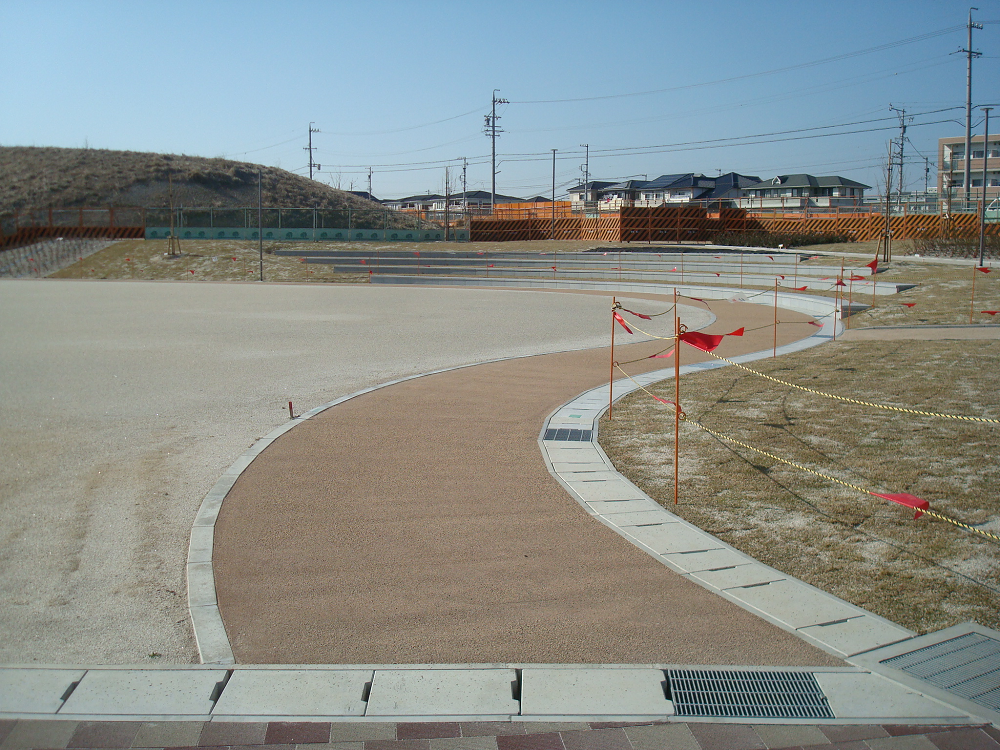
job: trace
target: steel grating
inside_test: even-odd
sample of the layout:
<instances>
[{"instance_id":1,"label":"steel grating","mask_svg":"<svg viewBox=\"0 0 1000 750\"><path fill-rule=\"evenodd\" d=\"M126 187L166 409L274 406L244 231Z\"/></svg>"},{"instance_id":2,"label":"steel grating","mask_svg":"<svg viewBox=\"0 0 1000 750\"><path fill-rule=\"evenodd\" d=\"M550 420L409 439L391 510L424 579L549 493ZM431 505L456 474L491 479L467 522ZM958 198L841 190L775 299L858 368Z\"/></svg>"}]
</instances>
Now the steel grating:
<instances>
[{"instance_id":1,"label":"steel grating","mask_svg":"<svg viewBox=\"0 0 1000 750\"><path fill-rule=\"evenodd\" d=\"M995 711L1000 711L1000 642L974 632L879 662L897 669Z\"/></svg>"},{"instance_id":2,"label":"steel grating","mask_svg":"<svg viewBox=\"0 0 1000 750\"><path fill-rule=\"evenodd\" d=\"M677 716L705 717L813 719L835 718L822 691L813 674L800 672L763 672L757 671L668 669L667 674L670 694Z\"/></svg>"},{"instance_id":3,"label":"steel grating","mask_svg":"<svg viewBox=\"0 0 1000 750\"><path fill-rule=\"evenodd\" d=\"M592 430L586 430L574 428L547 428L542 439L548 441L562 441L589 442L592 438Z\"/></svg>"}]
</instances>

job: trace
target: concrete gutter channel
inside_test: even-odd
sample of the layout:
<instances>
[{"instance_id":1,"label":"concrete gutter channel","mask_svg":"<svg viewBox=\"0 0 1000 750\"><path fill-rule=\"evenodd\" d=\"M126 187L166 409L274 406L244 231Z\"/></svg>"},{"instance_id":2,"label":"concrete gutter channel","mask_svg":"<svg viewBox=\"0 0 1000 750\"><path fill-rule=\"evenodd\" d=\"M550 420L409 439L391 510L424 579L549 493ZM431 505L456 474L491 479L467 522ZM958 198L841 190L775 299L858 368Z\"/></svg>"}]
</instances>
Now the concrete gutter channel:
<instances>
[{"instance_id":1,"label":"concrete gutter channel","mask_svg":"<svg viewBox=\"0 0 1000 750\"><path fill-rule=\"evenodd\" d=\"M424 373L366 389L312 409L268 434L234 463L205 497L191 532L188 565L189 606L203 665L114 667L16 666L0 668L0 718L153 721L650 721L801 724L1000 724L1000 706L990 694L1000 690L1000 633L970 623L922 636L762 564L670 513L617 473L596 441L598 423L611 398L619 399L639 387L625 379L587 391L553 411L540 430L539 445L551 474L588 513L673 571L852 665L844 668L764 668L748 666L520 664L392 665L236 665L216 601L212 557L214 525L224 499L241 473L267 446L301 421L358 395L432 373ZM975 658L942 665L943 674L966 673L979 693L957 690L941 678L883 663L922 649L936 653L968 638L977 638ZM826 342L842 330L832 299L778 292L778 306L812 315L825 324L815 335L779 348L785 354ZM649 285L635 283L546 281L546 287L649 292ZM486 286L482 278L395 277L392 283ZM739 290L686 285L677 287L684 295L713 299L740 298ZM634 378L643 386L674 375L669 368ZM488 286L537 287L528 280L491 279ZM682 374L725 366L720 361L682 367ZM769 351L733 358L742 363L770 355ZM681 686L706 684L702 695ZM804 704L799 683L812 686ZM773 305L773 293L759 300Z\"/></svg>"}]
</instances>

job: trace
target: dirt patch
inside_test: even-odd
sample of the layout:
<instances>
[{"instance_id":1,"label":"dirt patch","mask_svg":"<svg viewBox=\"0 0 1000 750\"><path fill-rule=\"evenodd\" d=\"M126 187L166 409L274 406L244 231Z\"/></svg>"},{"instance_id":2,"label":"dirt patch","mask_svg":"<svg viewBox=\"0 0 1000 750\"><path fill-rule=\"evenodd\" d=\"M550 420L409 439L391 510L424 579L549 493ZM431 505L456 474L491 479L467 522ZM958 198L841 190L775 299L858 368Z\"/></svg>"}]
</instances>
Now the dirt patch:
<instances>
[{"instance_id":1,"label":"dirt patch","mask_svg":"<svg viewBox=\"0 0 1000 750\"><path fill-rule=\"evenodd\" d=\"M613 422L601 421L600 443L622 473L672 511L763 562L909 628L923 633L970 620L1000 628L1000 544L927 516L915 521L912 512L719 440L690 424L682 425L680 505L673 506L673 413L639 392L616 406ZM930 501L932 509L982 529L1000 533L1000 476L997 425L920 417L851 405L814 396L728 367L723 370L681 377L681 402L686 413L712 429L801 465L877 492L906 492ZM837 343L753 364L754 369L797 384L858 399L915 409L1000 418L1000 400L992 374L1000 363L1000 342L906 342ZM673 381L654 387L653 392L672 400Z\"/></svg>"}]
</instances>

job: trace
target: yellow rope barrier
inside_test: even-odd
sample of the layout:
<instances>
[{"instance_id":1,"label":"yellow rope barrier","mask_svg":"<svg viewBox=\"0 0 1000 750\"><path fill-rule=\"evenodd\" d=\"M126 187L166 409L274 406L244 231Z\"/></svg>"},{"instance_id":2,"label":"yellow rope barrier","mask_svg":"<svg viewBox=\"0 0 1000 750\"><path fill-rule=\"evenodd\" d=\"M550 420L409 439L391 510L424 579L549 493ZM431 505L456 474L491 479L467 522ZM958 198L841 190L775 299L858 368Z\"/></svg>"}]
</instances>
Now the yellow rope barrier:
<instances>
[{"instance_id":1,"label":"yellow rope barrier","mask_svg":"<svg viewBox=\"0 0 1000 750\"><path fill-rule=\"evenodd\" d=\"M719 439L739 446L772 459L780 463L785 464L835 483L842 485L867 495L875 495L872 492L862 487L782 458L778 456L717 432L690 418L684 420ZM978 534L1000 543L1000 536L977 528L929 509L925 509L920 512L949 523L966 530Z\"/></svg>"},{"instance_id":2,"label":"yellow rope barrier","mask_svg":"<svg viewBox=\"0 0 1000 750\"><path fill-rule=\"evenodd\" d=\"M713 357L745 371L779 384L824 397L863 406L911 414L983 423L1000 424L1000 419L967 416L917 410L870 402L836 395L788 382L760 372L722 356L711 352L706 352Z\"/></svg>"}]
</instances>

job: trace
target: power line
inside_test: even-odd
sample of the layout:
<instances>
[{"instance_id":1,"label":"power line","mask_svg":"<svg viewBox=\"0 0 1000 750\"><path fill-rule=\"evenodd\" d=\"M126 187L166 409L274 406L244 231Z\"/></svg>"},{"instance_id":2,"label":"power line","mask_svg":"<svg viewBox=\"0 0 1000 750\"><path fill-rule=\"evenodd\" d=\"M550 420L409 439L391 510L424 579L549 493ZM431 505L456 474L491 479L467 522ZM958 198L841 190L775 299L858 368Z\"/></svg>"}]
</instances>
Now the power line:
<instances>
[{"instance_id":1,"label":"power line","mask_svg":"<svg viewBox=\"0 0 1000 750\"><path fill-rule=\"evenodd\" d=\"M848 59L854 57L883 51L897 47L930 39L964 29L965 24L946 28L878 46L808 62L775 69L717 80L645 91L597 96L546 100L536 100L514 101L515 104L546 104L606 100L665 93L745 80L785 72L807 68Z\"/></svg>"}]
</instances>

